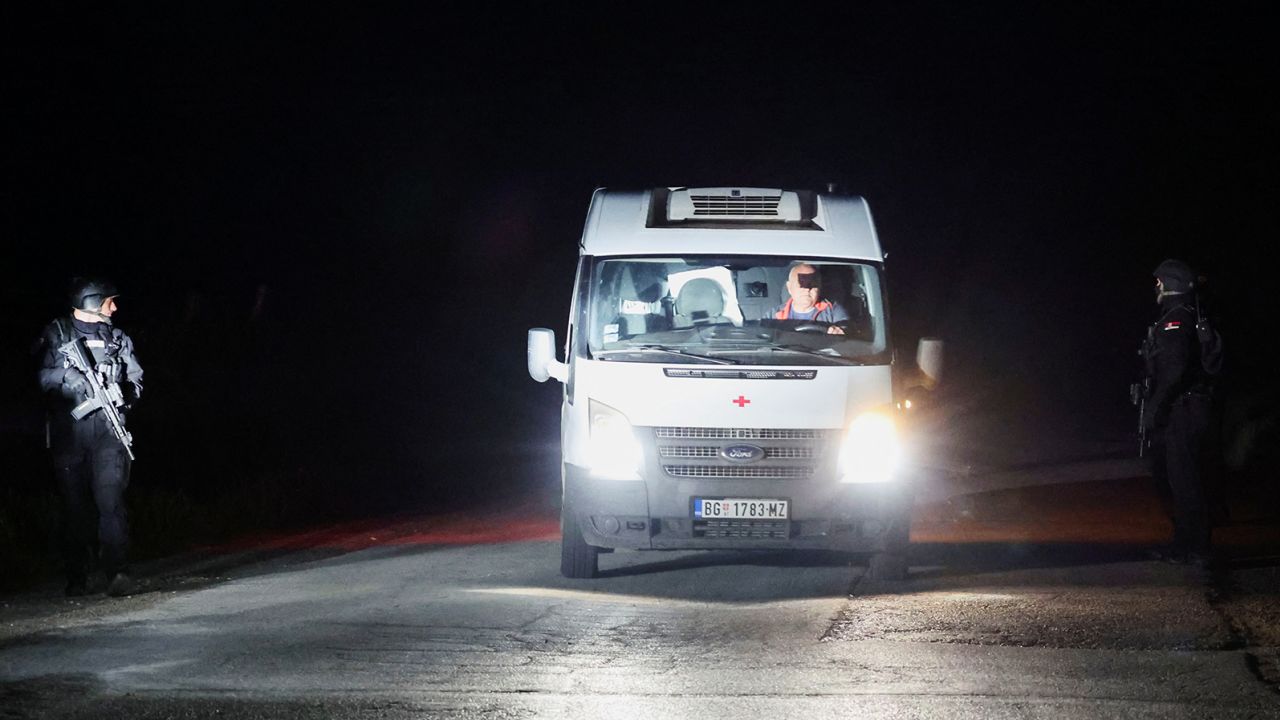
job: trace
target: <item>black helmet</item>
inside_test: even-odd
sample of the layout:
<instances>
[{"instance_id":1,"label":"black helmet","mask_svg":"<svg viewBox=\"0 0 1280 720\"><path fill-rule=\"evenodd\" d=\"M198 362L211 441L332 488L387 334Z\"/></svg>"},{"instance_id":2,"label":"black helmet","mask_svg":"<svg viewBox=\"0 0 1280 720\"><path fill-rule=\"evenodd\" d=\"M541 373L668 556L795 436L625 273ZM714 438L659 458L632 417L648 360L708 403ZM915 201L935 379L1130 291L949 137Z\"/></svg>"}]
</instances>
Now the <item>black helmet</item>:
<instances>
[{"instance_id":1,"label":"black helmet","mask_svg":"<svg viewBox=\"0 0 1280 720\"><path fill-rule=\"evenodd\" d=\"M1166 292L1179 293L1191 292L1195 285L1195 275L1191 267L1184 262L1174 259L1167 259L1158 265L1153 272L1154 276L1161 280Z\"/></svg>"},{"instance_id":2,"label":"black helmet","mask_svg":"<svg viewBox=\"0 0 1280 720\"><path fill-rule=\"evenodd\" d=\"M77 278L72 284L70 296L70 302L73 308L86 312L96 313L107 298L116 297L119 293L114 284L109 281L101 279L89 279Z\"/></svg>"}]
</instances>

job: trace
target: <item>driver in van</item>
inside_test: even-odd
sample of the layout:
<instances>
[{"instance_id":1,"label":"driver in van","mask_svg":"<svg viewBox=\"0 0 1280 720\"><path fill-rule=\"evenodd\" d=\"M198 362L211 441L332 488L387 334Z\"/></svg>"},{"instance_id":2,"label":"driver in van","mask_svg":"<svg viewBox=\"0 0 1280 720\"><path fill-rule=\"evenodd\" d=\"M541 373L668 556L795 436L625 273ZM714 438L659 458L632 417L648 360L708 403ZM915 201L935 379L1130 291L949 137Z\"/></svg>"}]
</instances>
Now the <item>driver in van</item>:
<instances>
[{"instance_id":1,"label":"driver in van","mask_svg":"<svg viewBox=\"0 0 1280 720\"><path fill-rule=\"evenodd\" d=\"M780 320L808 320L825 323L844 323L850 318L844 308L835 302L821 299L818 269L811 265L800 262L791 268L786 286L790 297L786 302L772 310L770 317ZM843 327L834 324L827 328L827 334L845 335Z\"/></svg>"}]
</instances>

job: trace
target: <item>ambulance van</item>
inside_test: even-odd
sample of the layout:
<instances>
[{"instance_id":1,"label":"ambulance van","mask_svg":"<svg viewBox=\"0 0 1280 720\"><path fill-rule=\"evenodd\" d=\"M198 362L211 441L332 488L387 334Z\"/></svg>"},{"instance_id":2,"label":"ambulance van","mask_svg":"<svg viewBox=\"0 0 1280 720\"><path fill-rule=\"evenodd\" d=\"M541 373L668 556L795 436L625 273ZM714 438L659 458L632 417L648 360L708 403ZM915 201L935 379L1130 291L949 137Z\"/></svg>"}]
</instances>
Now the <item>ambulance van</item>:
<instances>
[{"instance_id":1,"label":"ambulance van","mask_svg":"<svg viewBox=\"0 0 1280 720\"><path fill-rule=\"evenodd\" d=\"M528 372L539 383L553 378L563 383L562 441L561 573L574 579L597 576L600 553L625 550L825 550L868 555L872 574L889 580L905 576L911 514L911 464L906 456L907 382L895 376L883 253L867 204L861 197L831 192L740 187L678 188L635 191L596 190L583 231L562 362L556 356L554 331L540 327L528 331ZM917 349L916 385L928 387L938 380L942 359L941 342L924 338Z\"/></svg>"}]
</instances>

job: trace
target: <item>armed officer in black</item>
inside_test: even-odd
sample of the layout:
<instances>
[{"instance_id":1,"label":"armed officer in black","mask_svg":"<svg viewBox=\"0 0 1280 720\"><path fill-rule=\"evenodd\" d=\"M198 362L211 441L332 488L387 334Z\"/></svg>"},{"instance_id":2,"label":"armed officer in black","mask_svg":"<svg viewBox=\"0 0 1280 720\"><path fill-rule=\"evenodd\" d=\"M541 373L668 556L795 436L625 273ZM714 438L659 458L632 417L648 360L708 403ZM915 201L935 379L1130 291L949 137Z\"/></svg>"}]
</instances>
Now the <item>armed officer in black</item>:
<instances>
[{"instance_id":1,"label":"armed officer in black","mask_svg":"<svg viewBox=\"0 0 1280 720\"><path fill-rule=\"evenodd\" d=\"M1143 351L1149 387L1142 423L1152 440L1152 470L1157 482L1166 483L1172 498L1174 534L1172 552L1166 559L1182 563L1204 564L1209 558L1211 527L1207 495L1201 471L1202 451L1211 416L1212 379L1203 366L1197 328L1198 315L1195 296L1195 275L1186 263L1176 260L1165 260L1154 271L1160 313L1156 322L1149 328Z\"/></svg>"},{"instance_id":2,"label":"armed officer in black","mask_svg":"<svg viewBox=\"0 0 1280 720\"><path fill-rule=\"evenodd\" d=\"M63 551L67 577L66 595L75 596L89 593L88 580L96 560L108 583L106 590L111 595L133 594L137 586L127 573L128 523L123 496L129 480L130 458L100 408L76 421L70 412L91 393L87 376L69 364L58 348L82 337L102 382L119 384L124 398L131 405L141 394L143 373L128 335L112 324L118 292L111 283L99 280L76 280L71 293L72 314L54 320L43 331L40 342L41 360L39 383L49 402L49 435L56 481L63 509Z\"/></svg>"}]
</instances>

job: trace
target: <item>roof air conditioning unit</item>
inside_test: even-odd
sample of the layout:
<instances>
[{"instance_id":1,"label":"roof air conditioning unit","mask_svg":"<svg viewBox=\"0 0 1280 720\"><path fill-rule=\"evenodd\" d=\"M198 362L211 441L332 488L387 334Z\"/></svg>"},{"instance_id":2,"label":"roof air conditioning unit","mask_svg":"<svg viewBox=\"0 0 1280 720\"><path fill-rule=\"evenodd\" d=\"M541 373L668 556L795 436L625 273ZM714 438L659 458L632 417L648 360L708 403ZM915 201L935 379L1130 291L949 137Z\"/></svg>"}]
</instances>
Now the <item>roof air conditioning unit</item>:
<instances>
[{"instance_id":1,"label":"roof air conditioning unit","mask_svg":"<svg viewBox=\"0 0 1280 720\"><path fill-rule=\"evenodd\" d=\"M708 188L675 188L670 191L667 211L668 221L700 220L797 222L802 220L800 202L797 194L778 189L726 187Z\"/></svg>"}]
</instances>

